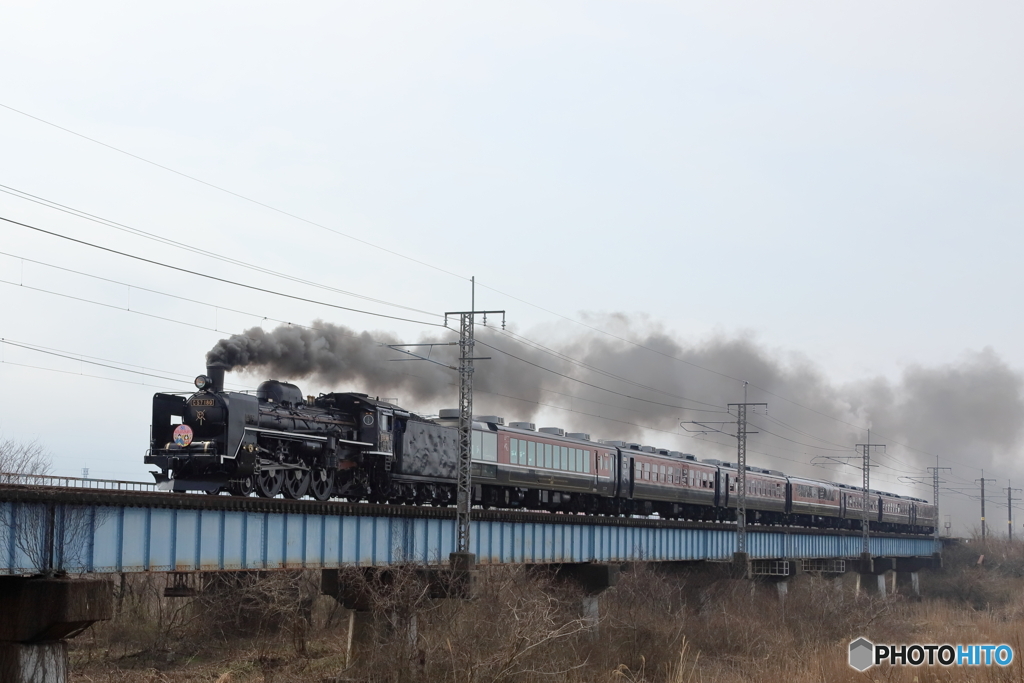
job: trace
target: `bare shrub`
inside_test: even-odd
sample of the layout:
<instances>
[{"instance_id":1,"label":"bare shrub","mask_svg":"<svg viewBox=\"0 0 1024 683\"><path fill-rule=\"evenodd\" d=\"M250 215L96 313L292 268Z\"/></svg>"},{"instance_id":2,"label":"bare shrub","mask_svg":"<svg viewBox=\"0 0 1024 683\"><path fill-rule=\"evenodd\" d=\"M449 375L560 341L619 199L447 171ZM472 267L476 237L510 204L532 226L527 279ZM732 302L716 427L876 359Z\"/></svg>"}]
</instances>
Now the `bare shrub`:
<instances>
[{"instance_id":1,"label":"bare shrub","mask_svg":"<svg viewBox=\"0 0 1024 683\"><path fill-rule=\"evenodd\" d=\"M605 655L614 654L615 663L632 670L651 664L656 668L671 657L679 649L688 623L687 598L689 591L699 584L688 574L677 571L658 571L650 563L636 563L622 573L617 586L601 595L601 606L605 615L601 626L610 637L610 643L602 643Z\"/></svg>"},{"instance_id":2,"label":"bare shrub","mask_svg":"<svg viewBox=\"0 0 1024 683\"><path fill-rule=\"evenodd\" d=\"M52 469L52 457L37 440L25 443L7 439L0 439L0 474L43 475L49 474ZM3 478L0 476L0 483L4 483Z\"/></svg>"}]
</instances>

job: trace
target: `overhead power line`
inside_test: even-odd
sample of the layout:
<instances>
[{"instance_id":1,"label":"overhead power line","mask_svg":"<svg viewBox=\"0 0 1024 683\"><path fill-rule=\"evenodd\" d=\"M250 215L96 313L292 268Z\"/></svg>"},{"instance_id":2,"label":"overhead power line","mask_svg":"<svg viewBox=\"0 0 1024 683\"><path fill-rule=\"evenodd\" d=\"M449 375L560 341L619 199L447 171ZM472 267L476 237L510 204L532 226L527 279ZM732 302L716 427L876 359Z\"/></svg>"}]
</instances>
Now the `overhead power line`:
<instances>
[{"instance_id":1,"label":"overhead power line","mask_svg":"<svg viewBox=\"0 0 1024 683\"><path fill-rule=\"evenodd\" d=\"M445 327L445 325L357 309L289 294L265 288L239 282L149 259L96 244L0 216L0 220L54 237L145 263L246 289L303 302L366 315L436 327Z\"/></svg>"},{"instance_id":2,"label":"overhead power line","mask_svg":"<svg viewBox=\"0 0 1024 683\"><path fill-rule=\"evenodd\" d=\"M0 102L0 107L60 130L98 145L195 182L296 220L370 247L458 278L468 281L468 278L426 262L351 235L236 192L127 151L112 145L51 122Z\"/></svg>"},{"instance_id":3,"label":"overhead power line","mask_svg":"<svg viewBox=\"0 0 1024 683\"><path fill-rule=\"evenodd\" d=\"M235 258L170 239L108 219L8 186L0 184L0 191L10 195L102 225L160 243L166 246L190 252L273 276L347 296L427 315L440 316L440 314L333 287L243 261Z\"/></svg>"},{"instance_id":4,"label":"overhead power line","mask_svg":"<svg viewBox=\"0 0 1024 683\"><path fill-rule=\"evenodd\" d=\"M86 364L108 368L137 375L178 382L192 383L194 375L146 367L100 357L77 353L56 348L5 338L0 338L0 344L23 349L38 353L67 359ZM232 383L235 386L249 389L253 387ZM159 376L152 372L160 372L165 374ZM177 377L168 377L163 375L177 375Z\"/></svg>"}]
</instances>

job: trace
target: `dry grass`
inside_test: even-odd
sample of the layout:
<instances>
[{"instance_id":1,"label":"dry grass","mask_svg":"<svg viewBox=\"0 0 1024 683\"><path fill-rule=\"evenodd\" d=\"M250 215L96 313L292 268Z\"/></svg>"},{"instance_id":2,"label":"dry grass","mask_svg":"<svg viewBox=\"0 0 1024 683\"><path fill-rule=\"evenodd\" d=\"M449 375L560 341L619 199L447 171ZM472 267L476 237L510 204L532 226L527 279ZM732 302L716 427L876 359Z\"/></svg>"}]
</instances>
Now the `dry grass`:
<instances>
[{"instance_id":1,"label":"dry grass","mask_svg":"<svg viewBox=\"0 0 1024 683\"><path fill-rule=\"evenodd\" d=\"M317 595L318 573L300 572L222 577L197 598L162 598L162 577L130 577L123 588L120 615L72 642L73 681L103 683L146 681L166 683L207 682L229 683L312 681L318 683L492 682L743 683L756 681L839 682L1024 681L1024 544L989 543L980 566L978 544L948 552L944 571L921 575L924 601L856 595L832 581L806 575L792 581L783 605L773 584L722 580L703 568L684 570L640 564L626 568L619 585L601 596L598 630L583 615L580 589L541 570L494 568L482 572L479 597L472 601L435 599L418 572L350 572L344 577L373 608L372 615L357 622L351 661L346 667L349 616L332 598ZM861 675L846 665L847 643L860 635L875 642L1008 643L1019 658L1007 668L879 667Z\"/></svg>"}]
</instances>

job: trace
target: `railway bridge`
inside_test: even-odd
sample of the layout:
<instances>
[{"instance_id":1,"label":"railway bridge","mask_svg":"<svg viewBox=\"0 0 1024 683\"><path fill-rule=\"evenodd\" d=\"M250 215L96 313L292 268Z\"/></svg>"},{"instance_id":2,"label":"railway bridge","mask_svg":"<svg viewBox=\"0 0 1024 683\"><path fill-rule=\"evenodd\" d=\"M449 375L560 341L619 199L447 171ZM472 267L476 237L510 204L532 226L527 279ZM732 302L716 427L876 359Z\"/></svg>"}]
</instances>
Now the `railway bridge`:
<instances>
[{"instance_id":1,"label":"railway bridge","mask_svg":"<svg viewBox=\"0 0 1024 683\"><path fill-rule=\"evenodd\" d=\"M870 556L863 556L861 533L807 528L747 527L748 558L735 567L736 532L732 524L673 521L655 518L620 518L503 510L474 510L470 560L450 567L455 535L455 509L443 508L176 494L157 491L149 484L66 478L16 478L0 476L0 679L18 681L17 673L40 667L56 675L45 680L62 681L66 658L66 639L112 614L112 587L101 575L137 572L162 572L183 583L198 572L300 569L323 570L324 590L343 600L337 581L339 568L417 565L466 586L476 565L553 565L576 577L595 595L615 582L619 564L641 561L714 563L735 575L776 577L783 592L786 578L802 571L868 576L884 592L886 575L902 574L914 588L918 570L939 563L941 546L931 537L875 533L870 540ZM68 580L67 575L86 575L89 579Z\"/></svg>"}]
</instances>

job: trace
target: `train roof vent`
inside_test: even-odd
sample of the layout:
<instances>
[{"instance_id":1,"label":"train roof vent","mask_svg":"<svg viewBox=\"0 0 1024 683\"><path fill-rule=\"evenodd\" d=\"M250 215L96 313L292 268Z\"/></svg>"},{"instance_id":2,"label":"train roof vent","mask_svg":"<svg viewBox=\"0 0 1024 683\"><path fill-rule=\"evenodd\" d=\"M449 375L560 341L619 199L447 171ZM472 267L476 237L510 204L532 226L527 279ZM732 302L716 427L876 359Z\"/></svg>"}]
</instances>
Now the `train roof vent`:
<instances>
[{"instance_id":1,"label":"train roof vent","mask_svg":"<svg viewBox=\"0 0 1024 683\"><path fill-rule=\"evenodd\" d=\"M671 450L667 450L667 454L673 457L679 458L683 457L683 453L679 451Z\"/></svg>"},{"instance_id":2,"label":"train roof vent","mask_svg":"<svg viewBox=\"0 0 1024 683\"><path fill-rule=\"evenodd\" d=\"M498 425L505 425L504 417L492 415L474 415L473 418L474 421L486 423L492 423Z\"/></svg>"},{"instance_id":3,"label":"train roof vent","mask_svg":"<svg viewBox=\"0 0 1024 683\"><path fill-rule=\"evenodd\" d=\"M626 442L618 440L607 440L602 443L610 446L622 448L626 447Z\"/></svg>"},{"instance_id":4,"label":"train roof vent","mask_svg":"<svg viewBox=\"0 0 1024 683\"><path fill-rule=\"evenodd\" d=\"M640 446L639 449L640 450L647 453L654 453L656 452L656 448L651 446Z\"/></svg>"},{"instance_id":5,"label":"train roof vent","mask_svg":"<svg viewBox=\"0 0 1024 683\"><path fill-rule=\"evenodd\" d=\"M668 450L668 449L659 448L655 450L658 454L667 456L671 456L676 452L672 451Z\"/></svg>"},{"instance_id":6,"label":"train roof vent","mask_svg":"<svg viewBox=\"0 0 1024 683\"><path fill-rule=\"evenodd\" d=\"M567 437L580 440L587 441L591 440L590 434L586 433L579 432L570 433L566 434Z\"/></svg>"},{"instance_id":7,"label":"train roof vent","mask_svg":"<svg viewBox=\"0 0 1024 683\"><path fill-rule=\"evenodd\" d=\"M546 428L541 428L537 431L544 433L559 436L565 436L564 429L560 428L550 427L544 427Z\"/></svg>"},{"instance_id":8,"label":"train roof vent","mask_svg":"<svg viewBox=\"0 0 1024 683\"><path fill-rule=\"evenodd\" d=\"M713 465L722 465L727 463L723 463L721 460L715 459L704 459L702 462Z\"/></svg>"},{"instance_id":9,"label":"train roof vent","mask_svg":"<svg viewBox=\"0 0 1024 683\"><path fill-rule=\"evenodd\" d=\"M632 450L640 450L641 448L641 444L637 443L626 442L626 448L628 448Z\"/></svg>"},{"instance_id":10,"label":"train roof vent","mask_svg":"<svg viewBox=\"0 0 1024 683\"><path fill-rule=\"evenodd\" d=\"M438 416L439 419L458 419L460 415L460 409L440 409Z\"/></svg>"},{"instance_id":11,"label":"train roof vent","mask_svg":"<svg viewBox=\"0 0 1024 683\"><path fill-rule=\"evenodd\" d=\"M697 460L696 456L692 454L683 454L682 457L687 460L693 461Z\"/></svg>"},{"instance_id":12,"label":"train roof vent","mask_svg":"<svg viewBox=\"0 0 1024 683\"><path fill-rule=\"evenodd\" d=\"M531 431L536 431L536 424L531 422L512 422L507 426L514 428L526 430Z\"/></svg>"},{"instance_id":13,"label":"train roof vent","mask_svg":"<svg viewBox=\"0 0 1024 683\"><path fill-rule=\"evenodd\" d=\"M779 476L785 476L785 473L781 471L777 470L770 469L766 471L769 474Z\"/></svg>"}]
</instances>

